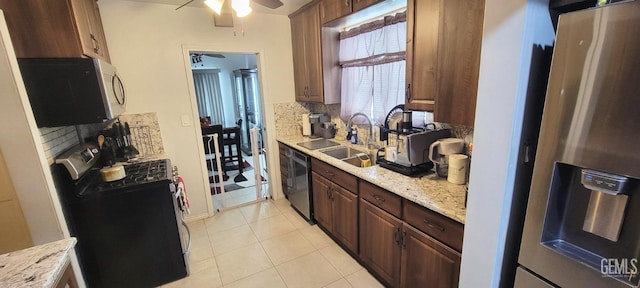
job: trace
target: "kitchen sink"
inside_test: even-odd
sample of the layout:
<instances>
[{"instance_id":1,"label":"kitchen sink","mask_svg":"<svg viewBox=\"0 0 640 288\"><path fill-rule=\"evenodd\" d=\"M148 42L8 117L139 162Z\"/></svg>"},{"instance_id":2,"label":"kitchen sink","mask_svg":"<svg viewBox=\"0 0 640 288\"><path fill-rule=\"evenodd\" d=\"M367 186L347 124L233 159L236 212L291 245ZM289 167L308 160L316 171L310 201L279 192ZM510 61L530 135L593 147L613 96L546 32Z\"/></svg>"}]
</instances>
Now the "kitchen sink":
<instances>
[{"instance_id":1,"label":"kitchen sink","mask_svg":"<svg viewBox=\"0 0 640 288\"><path fill-rule=\"evenodd\" d=\"M348 147L342 146L334 148L328 149L321 151L323 153L334 158L341 159L349 158L354 156L358 153L363 153L365 152L359 150Z\"/></svg>"},{"instance_id":2,"label":"kitchen sink","mask_svg":"<svg viewBox=\"0 0 640 288\"><path fill-rule=\"evenodd\" d=\"M357 167L363 167L362 162L368 160L370 161L369 166L371 166L371 162L370 157L367 153L361 150L343 146L339 146L341 147L328 148L321 151L320 152L334 158L339 159L347 163Z\"/></svg>"}]
</instances>

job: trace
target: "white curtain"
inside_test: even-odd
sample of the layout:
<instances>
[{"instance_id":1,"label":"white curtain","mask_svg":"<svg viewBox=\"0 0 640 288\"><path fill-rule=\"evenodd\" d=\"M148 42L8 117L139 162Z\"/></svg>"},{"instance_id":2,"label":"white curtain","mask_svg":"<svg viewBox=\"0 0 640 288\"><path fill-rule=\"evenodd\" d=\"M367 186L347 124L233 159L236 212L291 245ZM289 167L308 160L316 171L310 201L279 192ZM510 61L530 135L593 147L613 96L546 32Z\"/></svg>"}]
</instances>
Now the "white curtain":
<instances>
[{"instance_id":1,"label":"white curtain","mask_svg":"<svg viewBox=\"0 0 640 288\"><path fill-rule=\"evenodd\" d=\"M379 123L383 123L387 112L395 106L404 103L405 89L405 74L406 64L404 53L406 49L406 23L403 12L393 16L389 16L384 19L365 24L344 33L341 37L339 59L342 65L341 102L341 118L346 121L351 115L359 112L367 114ZM364 120L356 118L357 124L363 124Z\"/></svg>"},{"instance_id":2,"label":"white curtain","mask_svg":"<svg viewBox=\"0 0 640 288\"><path fill-rule=\"evenodd\" d=\"M200 117L210 117L211 121L211 124L224 124L224 111L220 86L219 71L218 69L205 69L201 70L193 70L193 74L196 96L199 114Z\"/></svg>"}]
</instances>

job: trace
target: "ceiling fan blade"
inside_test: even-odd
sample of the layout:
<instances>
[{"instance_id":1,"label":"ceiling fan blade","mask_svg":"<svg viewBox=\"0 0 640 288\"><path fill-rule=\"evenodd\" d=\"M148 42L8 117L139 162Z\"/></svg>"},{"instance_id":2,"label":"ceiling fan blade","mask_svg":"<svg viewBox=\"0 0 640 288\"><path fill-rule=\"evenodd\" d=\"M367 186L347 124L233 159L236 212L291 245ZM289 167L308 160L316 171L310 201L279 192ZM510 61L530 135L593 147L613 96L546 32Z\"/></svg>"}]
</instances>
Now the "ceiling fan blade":
<instances>
[{"instance_id":1,"label":"ceiling fan blade","mask_svg":"<svg viewBox=\"0 0 640 288\"><path fill-rule=\"evenodd\" d=\"M193 2L194 1L196 0L190 0L185 3L176 8L175 10L177 10Z\"/></svg>"},{"instance_id":2,"label":"ceiling fan blade","mask_svg":"<svg viewBox=\"0 0 640 288\"><path fill-rule=\"evenodd\" d=\"M211 57L216 58L227 58L224 55L220 54L202 54L202 55Z\"/></svg>"},{"instance_id":3,"label":"ceiling fan blade","mask_svg":"<svg viewBox=\"0 0 640 288\"><path fill-rule=\"evenodd\" d=\"M275 9L283 5L283 3L279 0L251 0L256 3L260 5L271 9Z\"/></svg>"}]
</instances>

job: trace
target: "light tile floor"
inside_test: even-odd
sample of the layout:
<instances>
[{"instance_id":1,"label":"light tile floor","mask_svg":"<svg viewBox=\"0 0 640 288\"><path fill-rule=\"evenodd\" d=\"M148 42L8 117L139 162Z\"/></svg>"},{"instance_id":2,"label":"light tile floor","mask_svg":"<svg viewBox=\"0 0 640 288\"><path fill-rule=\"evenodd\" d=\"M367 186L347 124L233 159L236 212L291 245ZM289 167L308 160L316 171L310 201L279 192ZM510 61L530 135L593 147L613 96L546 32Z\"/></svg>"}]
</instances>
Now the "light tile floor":
<instances>
[{"instance_id":1,"label":"light tile floor","mask_svg":"<svg viewBox=\"0 0 640 288\"><path fill-rule=\"evenodd\" d=\"M374 288L383 286L374 278L355 260L315 225L311 226L291 207L286 199L274 201L266 201L224 211L211 218L188 223L192 234L192 245L190 259L191 274L186 278L168 284L162 287L233 287L304 288L339 287Z\"/></svg>"}]
</instances>

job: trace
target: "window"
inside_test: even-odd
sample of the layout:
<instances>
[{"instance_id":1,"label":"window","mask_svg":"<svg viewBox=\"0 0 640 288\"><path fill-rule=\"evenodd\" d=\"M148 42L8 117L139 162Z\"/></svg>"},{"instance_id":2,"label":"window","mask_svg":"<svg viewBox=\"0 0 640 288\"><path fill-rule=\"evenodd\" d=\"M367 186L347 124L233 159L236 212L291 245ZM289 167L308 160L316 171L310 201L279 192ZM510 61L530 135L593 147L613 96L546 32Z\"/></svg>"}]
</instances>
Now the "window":
<instances>
[{"instance_id":1,"label":"window","mask_svg":"<svg viewBox=\"0 0 640 288\"><path fill-rule=\"evenodd\" d=\"M405 59L406 47L406 11L391 16L387 16L382 19L370 22L348 30L340 34L340 51L339 58L342 69L341 94L341 117L345 122L354 114L360 112L368 115L376 122L383 124L387 113L398 104L403 104L405 100L406 63ZM413 126L422 126L426 123L431 122L432 114L424 112L419 113L413 112ZM364 124L363 119L357 118L353 120L357 124Z\"/></svg>"},{"instance_id":2,"label":"window","mask_svg":"<svg viewBox=\"0 0 640 288\"><path fill-rule=\"evenodd\" d=\"M210 123L215 124L220 124L224 123L224 112L220 86L219 74L220 70L216 69L201 69L199 70L193 70L193 76L199 115L201 118L210 117Z\"/></svg>"},{"instance_id":3,"label":"window","mask_svg":"<svg viewBox=\"0 0 640 288\"><path fill-rule=\"evenodd\" d=\"M340 52L339 57L342 68L341 95L341 118L346 121L353 114L359 112L372 116L375 121L382 123L388 111L398 104L404 103L405 89L405 71L406 63L405 59L406 41L406 11L392 16L387 16L383 19L364 24L340 34Z\"/></svg>"}]
</instances>

